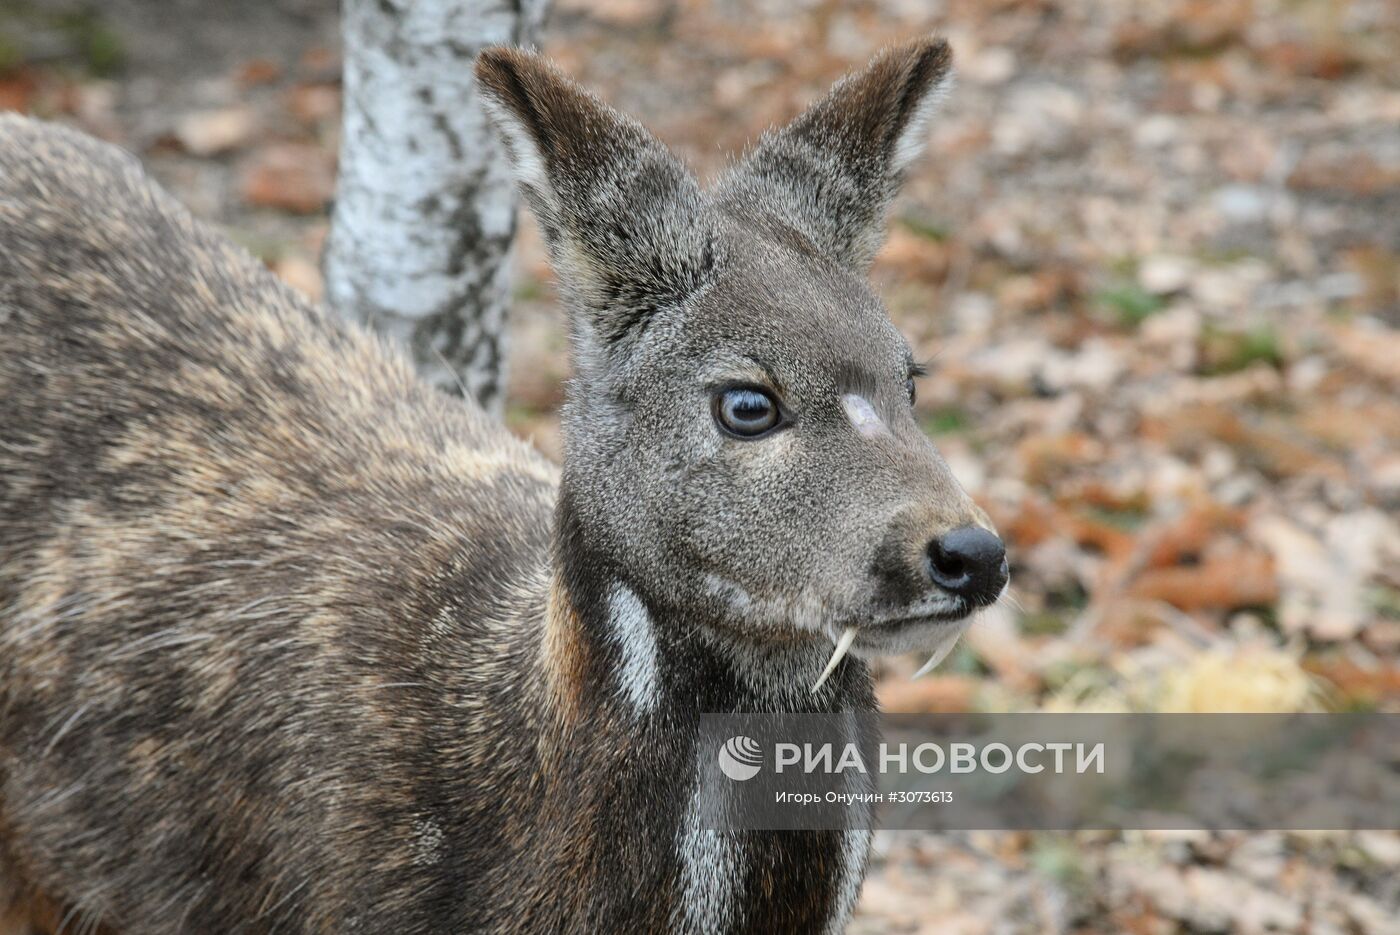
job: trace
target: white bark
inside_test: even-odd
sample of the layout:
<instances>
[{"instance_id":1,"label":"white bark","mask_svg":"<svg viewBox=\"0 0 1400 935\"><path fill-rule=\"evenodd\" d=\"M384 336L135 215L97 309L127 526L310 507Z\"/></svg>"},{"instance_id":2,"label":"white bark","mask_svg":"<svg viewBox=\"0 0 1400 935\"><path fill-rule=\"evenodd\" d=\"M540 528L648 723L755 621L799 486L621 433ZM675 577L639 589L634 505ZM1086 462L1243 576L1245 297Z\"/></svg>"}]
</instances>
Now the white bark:
<instances>
[{"instance_id":1,"label":"white bark","mask_svg":"<svg viewBox=\"0 0 1400 935\"><path fill-rule=\"evenodd\" d=\"M444 390L469 392L495 415L502 409L505 317L510 300L508 258L515 225L516 198L505 153L477 100L472 64L480 50L491 45L533 45L549 0L344 0L344 128L335 207L324 260L328 301L341 315L361 321L407 346L425 377Z\"/></svg>"}]
</instances>

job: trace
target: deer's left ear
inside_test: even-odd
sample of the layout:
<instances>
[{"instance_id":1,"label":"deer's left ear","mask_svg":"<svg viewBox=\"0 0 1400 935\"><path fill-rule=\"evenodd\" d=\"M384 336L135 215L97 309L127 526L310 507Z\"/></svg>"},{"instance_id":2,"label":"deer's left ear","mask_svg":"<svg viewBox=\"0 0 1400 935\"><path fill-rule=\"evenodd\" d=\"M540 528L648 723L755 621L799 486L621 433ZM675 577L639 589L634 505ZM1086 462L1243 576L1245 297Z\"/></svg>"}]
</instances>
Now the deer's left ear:
<instances>
[{"instance_id":1,"label":"deer's left ear","mask_svg":"<svg viewBox=\"0 0 1400 935\"><path fill-rule=\"evenodd\" d=\"M475 66L483 103L506 141L520 188L538 220L560 279L581 306L575 333L589 352L625 347L657 309L677 304L708 280L714 261L713 235L699 185L691 173L647 130L576 85L540 56L510 47L484 50Z\"/></svg>"},{"instance_id":2,"label":"deer's left ear","mask_svg":"<svg viewBox=\"0 0 1400 935\"><path fill-rule=\"evenodd\" d=\"M863 70L844 78L822 99L781 130L767 134L720 185L719 198L738 213L760 212L806 241L812 250L864 273L883 241L886 211L900 185L905 169L923 151L932 115L951 82L951 52L945 40L926 38L884 52Z\"/></svg>"}]
</instances>

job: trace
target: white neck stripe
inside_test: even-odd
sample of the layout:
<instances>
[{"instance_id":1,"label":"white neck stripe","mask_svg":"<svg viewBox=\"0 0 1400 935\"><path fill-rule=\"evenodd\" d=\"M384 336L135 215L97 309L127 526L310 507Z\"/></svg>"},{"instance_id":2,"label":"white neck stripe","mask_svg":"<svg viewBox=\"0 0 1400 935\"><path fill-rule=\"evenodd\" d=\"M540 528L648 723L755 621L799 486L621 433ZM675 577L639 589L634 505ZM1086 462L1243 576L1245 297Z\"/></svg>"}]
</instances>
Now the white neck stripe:
<instances>
[{"instance_id":1,"label":"white neck stripe","mask_svg":"<svg viewBox=\"0 0 1400 935\"><path fill-rule=\"evenodd\" d=\"M654 711L658 705L660 691L656 639L653 622L645 606L633 591L621 584L615 584L609 595L609 621L614 639L620 652L618 675L621 689L638 715Z\"/></svg>"}]
</instances>

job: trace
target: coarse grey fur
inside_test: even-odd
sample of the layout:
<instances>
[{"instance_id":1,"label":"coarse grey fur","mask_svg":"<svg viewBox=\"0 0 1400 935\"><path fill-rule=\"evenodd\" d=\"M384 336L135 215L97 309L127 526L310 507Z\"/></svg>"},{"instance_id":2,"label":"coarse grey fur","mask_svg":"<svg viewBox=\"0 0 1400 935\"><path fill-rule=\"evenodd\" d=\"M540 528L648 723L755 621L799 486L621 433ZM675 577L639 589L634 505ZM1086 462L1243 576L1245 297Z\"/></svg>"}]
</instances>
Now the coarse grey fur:
<instances>
[{"instance_id":1,"label":"coarse grey fur","mask_svg":"<svg viewBox=\"0 0 1400 935\"><path fill-rule=\"evenodd\" d=\"M122 933L771 932L840 931L852 911L869 837L860 832L716 834L696 823L702 787L699 712L859 712L875 706L869 672L859 657L843 660L819 691L810 690L840 633L855 626L860 656L930 646L978 603L930 583L928 543L954 528L987 523L916 425L908 399L909 351L864 280L886 209L948 75L947 45L927 38L888 51L754 151L709 193L643 128L589 96L536 56L501 48L483 54L477 72L569 295L575 368L565 408L563 476L479 410L427 388L386 344L310 306L149 183L131 157L68 130L0 117L0 558L0 898L0 926ZM759 439L734 438L716 423L715 395L739 383L780 399L787 423Z\"/></svg>"},{"instance_id":2,"label":"coarse grey fur","mask_svg":"<svg viewBox=\"0 0 1400 935\"><path fill-rule=\"evenodd\" d=\"M951 596L930 594L920 558L930 538L960 525L990 523L961 489L914 419L905 384L916 365L864 276L883 235L884 215L949 76L947 45L932 42L901 47L845 81L784 130L770 134L708 194L673 156L639 124L612 111L528 54L497 52L480 66L486 103L505 133L525 196L537 216L573 306L574 381L564 413L565 487L595 550L621 565L640 550L651 560L629 573L650 604L681 614L701 613L769 640L775 631L836 638L846 626L900 616L922 600L935 610L918 625L863 630L855 651L873 654L919 648L967 609ZM735 444L707 416L715 389L728 384L755 384L776 390L794 426L762 442ZM847 392L865 395L890 431L873 440L854 432L840 401ZM875 569L881 549L900 555Z\"/></svg>"}]
</instances>

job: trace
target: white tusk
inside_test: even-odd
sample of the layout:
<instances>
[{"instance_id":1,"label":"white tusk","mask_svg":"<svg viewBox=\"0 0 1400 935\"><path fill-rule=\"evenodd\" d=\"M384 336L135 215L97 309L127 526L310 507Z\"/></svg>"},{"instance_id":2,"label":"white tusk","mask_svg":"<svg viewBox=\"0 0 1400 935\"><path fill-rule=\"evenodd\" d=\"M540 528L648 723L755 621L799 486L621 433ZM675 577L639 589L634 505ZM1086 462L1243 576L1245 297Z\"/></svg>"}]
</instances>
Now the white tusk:
<instances>
[{"instance_id":1,"label":"white tusk","mask_svg":"<svg viewBox=\"0 0 1400 935\"><path fill-rule=\"evenodd\" d=\"M836 644L834 651L825 668L812 688L812 693L816 693L828 678L841 660L847 653L856 638L857 628L853 626L846 629Z\"/></svg>"},{"instance_id":2,"label":"white tusk","mask_svg":"<svg viewBox=\"0 0 1400 935\"><path fill-rule=\"evenodd\" d=\"M930 672L946 659L956 645L959 639L968 627L963 625L944 637L935 647L930 657L924 664L910 679L917 679Z\"/></svg>"}]
</instances>

